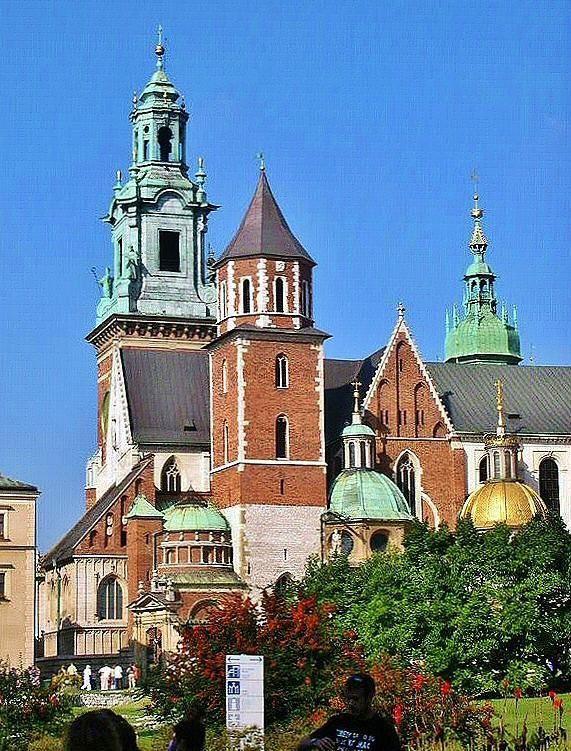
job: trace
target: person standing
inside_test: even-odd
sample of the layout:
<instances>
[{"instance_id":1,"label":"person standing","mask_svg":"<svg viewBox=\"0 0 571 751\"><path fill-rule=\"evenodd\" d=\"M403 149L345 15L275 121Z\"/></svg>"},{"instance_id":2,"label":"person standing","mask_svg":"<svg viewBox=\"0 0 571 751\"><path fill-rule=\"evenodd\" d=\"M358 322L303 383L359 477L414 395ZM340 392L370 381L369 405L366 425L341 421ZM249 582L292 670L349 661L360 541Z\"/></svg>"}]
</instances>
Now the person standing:
<instances>
[{"instance_id":1,"label":"person standing","mask_svg":"<svg viewBox=\"0 0 571 751\"><path fill-rule=\"evenodd\" d=\"M86 665L83 671L83 683L80 689L84 690L91 691L92 686L91 685L91 675L92 673L90 665Z\"/></svg>"},{"instance_id":2,"label":"person standing","mask_svg":"<svg viewBox=\"0 0 571 751\"><path fill-rule=\"evenodd\" d=\"M348 751L353 748L367 751L402 751L402 747L393 723L373 711L372 704L375 692L375 684L373 678L365 672L349 676L344 686L344 696L346 712L332 716L324 725L300 741L296 751L308 751L313 748L319 751Z\"/></svg>"},{"instance_id":3,"label":"person standing","mask_svg":"<svg viewBox=\"0 0 571 751\"><path fill-rule=\"evenodd\" d=\"M131 664L127 669L128 689L136 689L135 669L135 665Z\"/></svg>"},{"instance_id":4,"label":"person standing","mask_svg":"<svg viewBox=\"0 0 571 751\"><path fill-rule=\"evenodd\" d=\"M122 689L123 672L123 668L118 663L113 670L113 689Z\"/></svg>"}]
</instances>

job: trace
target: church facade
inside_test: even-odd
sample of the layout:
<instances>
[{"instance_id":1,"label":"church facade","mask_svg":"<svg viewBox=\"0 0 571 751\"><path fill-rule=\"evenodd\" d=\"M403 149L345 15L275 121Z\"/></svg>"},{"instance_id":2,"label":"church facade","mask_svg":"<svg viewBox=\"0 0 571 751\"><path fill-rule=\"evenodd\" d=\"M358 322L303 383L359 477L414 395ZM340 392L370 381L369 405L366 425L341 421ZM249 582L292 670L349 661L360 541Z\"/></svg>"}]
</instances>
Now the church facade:
<instances>
[{"instance_id":1,"label":"church facade","mask_svg":"<svg viewBox=\"0 0 571 751\"><path fill-rule=\"evenodd\" d=\"M483 437L495 429L494 383L502 379L511 429L521 437L520 474L571 527L571 368L522 367L517 320L497 308L494 275L486 260L487 245L477 198L472 213L471 263L466 272L463 311L447 316L446 363L424 362L400 306L393 334L385 347L362 360L330 360L323 353L328 336L314 321L313 259L291 231L273 195L263 163L254 195L235 236L219 259L209 256L205 237L215 206L208 200L203 159L192 177L186 160L188 112L164 69L162 43L156 45L157 69L132 107L132 162L127 179L119 173L105 220L110 226L114 256L103 277L95 327L86 338L97 354L98 449L87 463L86 511L79 521L42 560L39 616L44 660L71 655L77 661L112 655L143 662L177 646L176 623L208 619L228 596L259 591L302 575L309 556L346 552L355 563L390 544L399 544L404 530L416 518L453 527L468 495L495 474Z\"/></svg>"}]
</instances>

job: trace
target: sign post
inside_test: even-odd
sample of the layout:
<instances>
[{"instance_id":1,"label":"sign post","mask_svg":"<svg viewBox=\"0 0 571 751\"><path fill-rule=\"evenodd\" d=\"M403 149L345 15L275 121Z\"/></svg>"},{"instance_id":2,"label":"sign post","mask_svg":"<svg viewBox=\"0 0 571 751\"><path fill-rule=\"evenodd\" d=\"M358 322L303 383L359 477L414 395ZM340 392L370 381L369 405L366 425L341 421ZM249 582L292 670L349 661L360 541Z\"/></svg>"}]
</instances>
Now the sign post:
<instances>
[{"instance_id":1,"label":"sign post","mask_svg":"<svg viewBox=\"0 0 571 751\"><path fill-rule=\"evenodd\" d=\"M258 736L261 744L259 749L263 749L264 715L264 656L252 655L227 655L225 683L226 687L226 724L229 734L240 735L242 740L246 740L245 731L253 736Z\"/></svg>"}]
</instances>

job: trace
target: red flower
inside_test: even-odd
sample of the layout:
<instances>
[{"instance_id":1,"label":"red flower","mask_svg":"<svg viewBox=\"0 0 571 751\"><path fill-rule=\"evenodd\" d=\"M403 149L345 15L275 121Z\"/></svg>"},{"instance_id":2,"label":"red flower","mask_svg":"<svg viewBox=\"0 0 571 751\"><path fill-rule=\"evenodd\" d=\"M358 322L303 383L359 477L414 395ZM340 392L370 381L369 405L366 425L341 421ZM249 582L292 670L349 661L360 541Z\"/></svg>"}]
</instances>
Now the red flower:
<instances>
[{"instance_id":1,"label":"red flower","mask_svg":"<svg viewBox=\"0 0 571 751\"><path fill-rule=\"evenodd\" d=\"M394 720L397 730L399 729L402 723L403 713L403 709L402 704L398 703L395 707L393 712L393 716Z\"/></svg>"},{"instance_id":2,"label":"red flower","mask_svg":"<svg viewBox=\"0 0 571 751\"><path fill-rule=\"evenodd\" d=\"M514 690L514 695L517 701L522 698L523 693L521 688L520 687L516 687Z\"/></svg>"},{"instance_id":3,"label":"red flower","mask_svg":"<svg viewBox=\"0 0 571 751\"><path fill-rule=\"evenodd\" d=\"M417 674L413 676L413 690L416 692L420 692L425 682L425 677L421 674Z\"/></svg>"},{"instance_id":4,"label":"red flower","mask_svg":"<svg viewBox=\"0 0 571 751\"><path fill-rule=\"evenodd\" d=\"M452 686L450 682L448 681L444 681L441 685L440 692L441 690L441 695L444 697L448 696L451 692L452 690Z\"/></svg>"}]
</instances>

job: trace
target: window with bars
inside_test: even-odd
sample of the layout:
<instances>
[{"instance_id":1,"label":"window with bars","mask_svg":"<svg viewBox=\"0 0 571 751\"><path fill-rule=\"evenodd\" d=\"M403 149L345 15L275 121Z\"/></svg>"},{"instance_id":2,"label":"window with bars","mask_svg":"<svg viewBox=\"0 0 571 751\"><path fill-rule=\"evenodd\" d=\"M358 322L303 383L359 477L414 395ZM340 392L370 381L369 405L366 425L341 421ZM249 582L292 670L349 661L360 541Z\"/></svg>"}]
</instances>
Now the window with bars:
<instances>
[{"instance_id":1,"label":"window with bars","mask_svg":"<svg viewBox=\"0 0 571 751\"><path fill-rule=\"evenodd\" d=\"M103 580L99 586L97 599L98 605L97 611L99 619L114 620L118 620L123 618L123 594L121 586L116 578L111 577Z\"/></svg>"},{"instance_id":2,"label":"window with bars","mask_svg":"<svg viewBox=\"0 0 571 751\"><path fill-rule=\"evenodd\" d=\"M560 513L559 476L558 466L555 460L548 458L544 458L539 465L539 477L540 495L549 510L555 513Z\"/></svg>"},{"instance_id":3,"label":"window with bars","mask_svg":"<svg viewBox=\"0 0 571 751\"><path fill-rule=\"evenodd\" d=\"M416 516L416 488L415 467L409 455L405 454L400 460L397 467L397 484L407 501L412 514Z\"/></svg>"}]
</instances>

